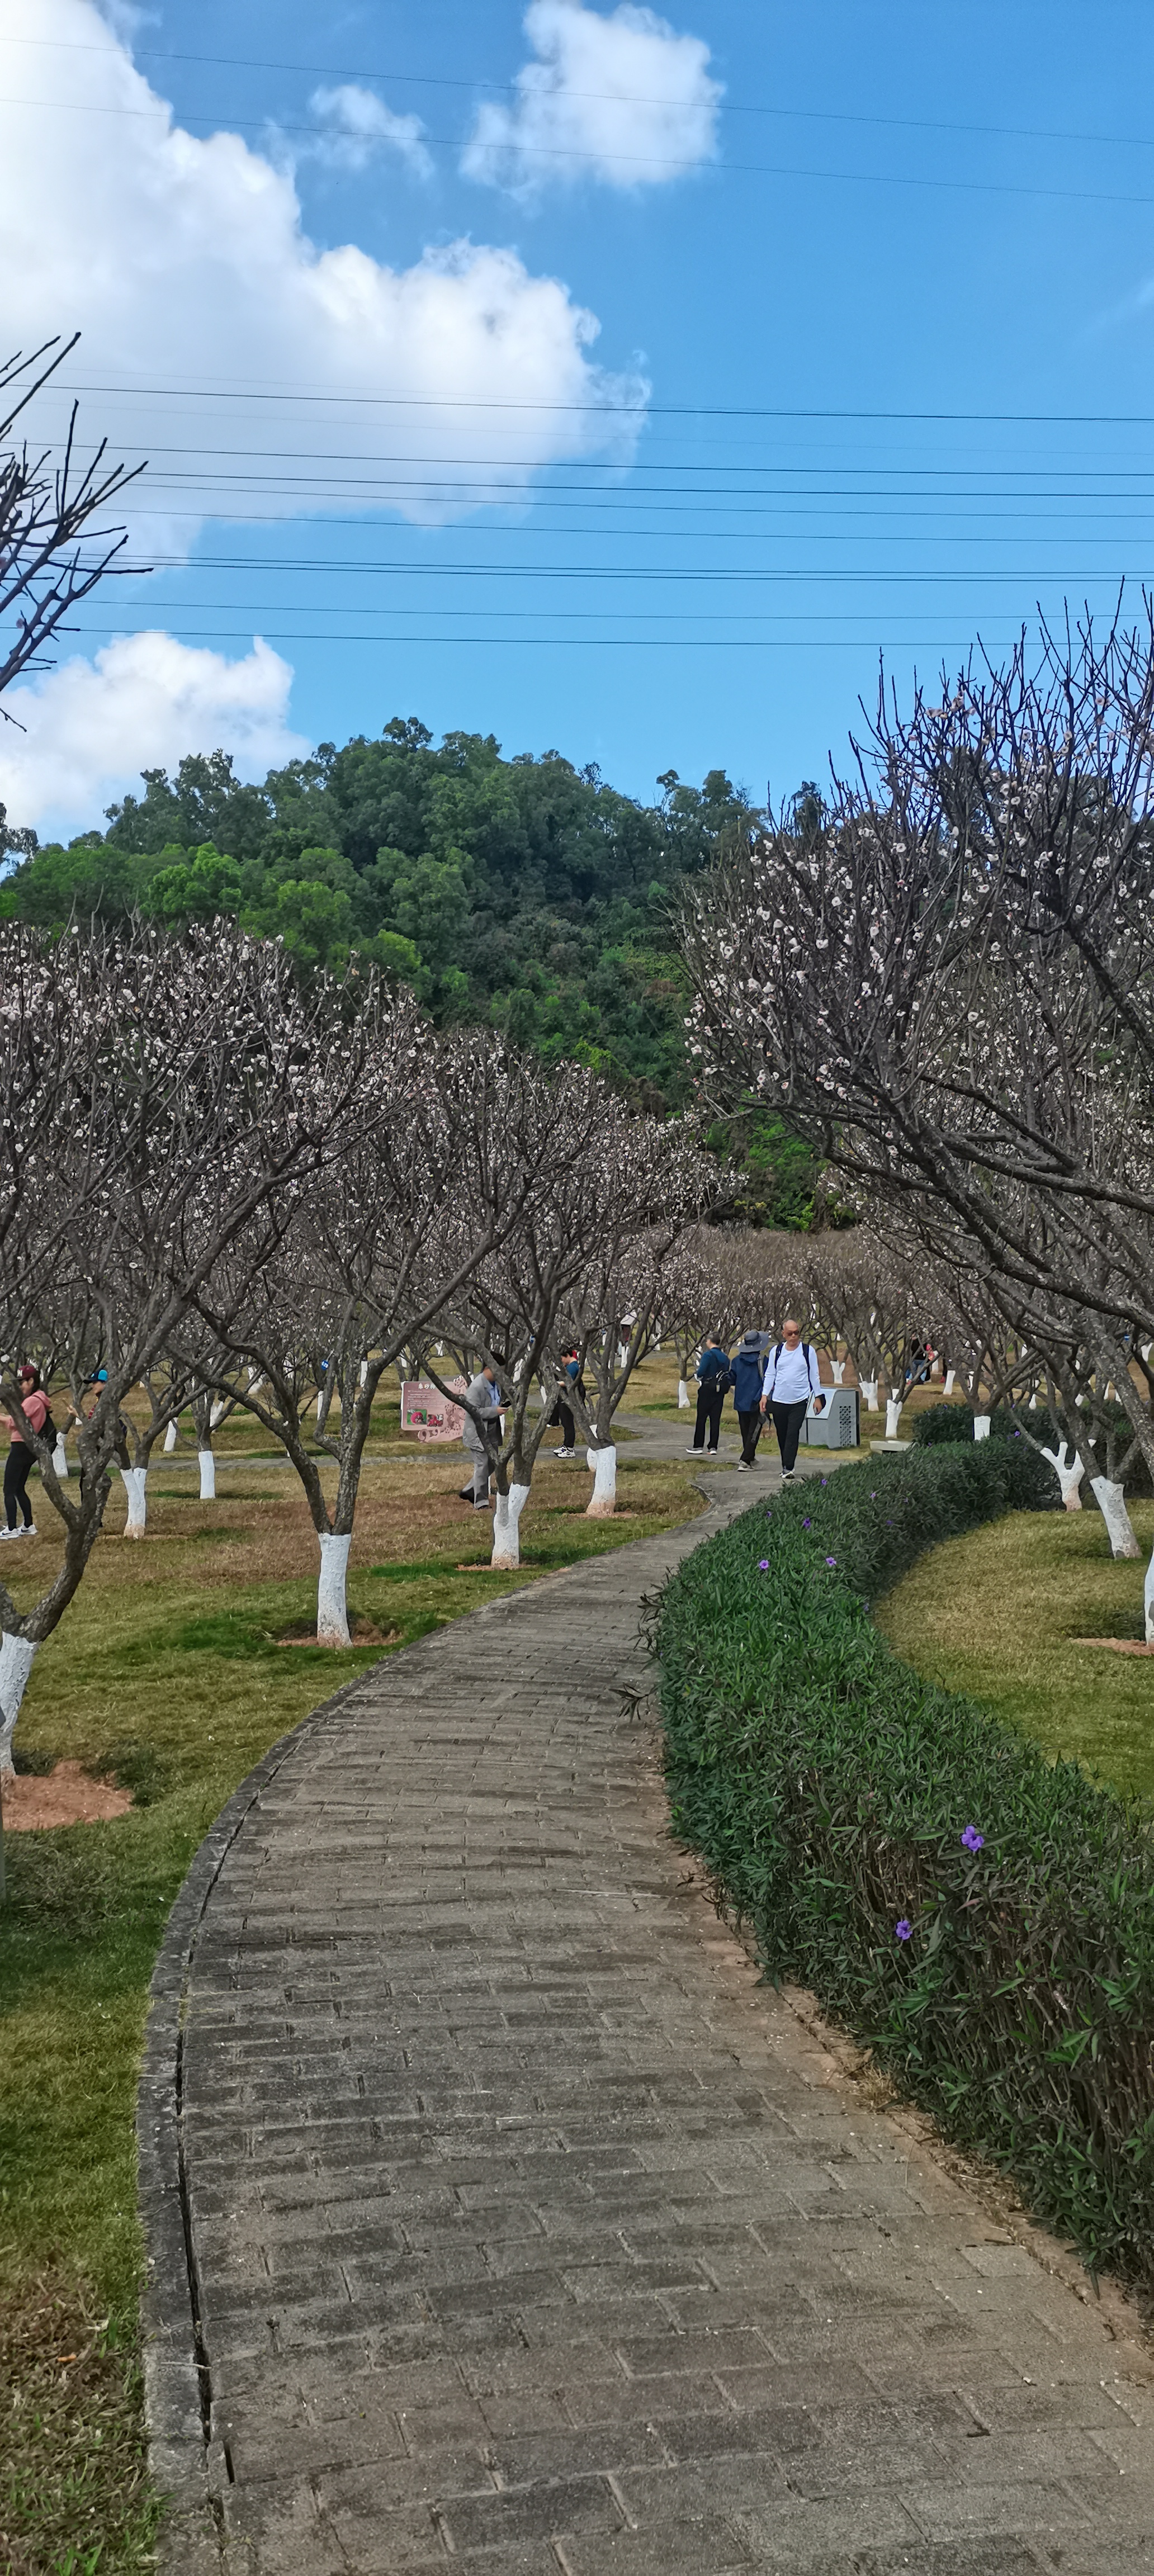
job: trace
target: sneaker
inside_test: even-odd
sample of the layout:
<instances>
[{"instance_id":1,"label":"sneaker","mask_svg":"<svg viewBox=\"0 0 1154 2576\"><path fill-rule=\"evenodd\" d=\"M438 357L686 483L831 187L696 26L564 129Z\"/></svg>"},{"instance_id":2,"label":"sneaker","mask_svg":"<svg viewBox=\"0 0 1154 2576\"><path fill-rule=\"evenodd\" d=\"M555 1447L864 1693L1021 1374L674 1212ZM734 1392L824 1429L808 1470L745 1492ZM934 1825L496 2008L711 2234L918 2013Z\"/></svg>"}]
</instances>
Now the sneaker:
<instances>
[{"instance_id":1,"label":"sneaker","mask_svg":"<svg viewBox=\"0 0 1154 2576\"><path fill-rule=\"evenodd\" d=\"M792 1483L794 1480L794 1470L783 1470L782 1477L783 1483Z\"/></svg>"},{"instance_id":2,"label":"sneaker","mask_svg":"<svg viewBox=\"0 0 1154 2576\"><path fill-rule=\"evenodd\" d=\"M29 1522L21 1529L17 1529L16 1535L29 1539L34 1539L38 1534L35 1522Z\"/></svg>"},{"instance_id":3,"label":"sneaker","mask_svg":"<svg viewBox=\"0 0 1154 2576\"><path fill-rule=\"evenodd\" d=\"M745 1472L749 1462L743 1459L738 1461L737 1472Z\"/></svg>"},{"instance_id":4,"label":"sneaker","mask_svg":"<svg viewBox=\"0 0 1154 2576\"><path fill-rule=\"evenodd\" d=\"M703 1454L701 1449L695 1444L687 1448L684 1454L688 1457L699 1457Z\"/></svg>"},{"instance_id":5,"label":"sneaker","mask_svg":"<svg viewBox=\"0 0 1154 2576\"><path fill-rule=\"evenodd\" d=\"M13 1540L19 1537L21 1533L18 1528L10 1528L4 1527L0 1529L0 1540Z\"/></svg>"},{"instance_id":6,"label":"sneaker","mask_svg":"<svg viewBox=\"0 0 1154 2576\"><path fill-rule=\"evenodd\" d=\"M712 1458L716 1458L718 1454L717 1447L710 1447L705 1454Z\"/></svg>"}]
</instances>

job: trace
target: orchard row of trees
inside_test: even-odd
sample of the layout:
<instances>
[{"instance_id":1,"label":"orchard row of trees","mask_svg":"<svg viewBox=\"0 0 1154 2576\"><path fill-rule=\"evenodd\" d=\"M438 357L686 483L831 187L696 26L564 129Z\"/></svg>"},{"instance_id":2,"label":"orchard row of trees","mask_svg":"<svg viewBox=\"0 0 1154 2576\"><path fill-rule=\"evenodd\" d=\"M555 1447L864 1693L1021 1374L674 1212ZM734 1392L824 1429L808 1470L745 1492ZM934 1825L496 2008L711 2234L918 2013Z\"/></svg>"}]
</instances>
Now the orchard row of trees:
<instances>
[{"instance_id":1,"label":"orchard row of trees","mask_svg":"<svg viewBox=\"0 0 1154 2576\"><path fill-rule=\"evenodd\" d=\"M1004 671L974 660L936 703L919 691L906 717L883 689L870 730L805 835L769 827L686 892L682 943L693 988L692 1041L707 1093L723 1104L753 1091L780 1111L838 1171L842 1189L897 1261L943 1280L971 1351L1012 1390L1030 1370L1063 1428L1062 1477L1072 1493L1080 1470L1106 1489L1120 1488L1138 1463L1154 1472L1154 606L1137 629L1044 636L1036 653L1023 642ZM1121 1545L1133 1548L1120 1493L1098 1493ZM1154 1640L1154 1564L1146 1580L1147 1635Z\"/></svg>"},{"instance_id":2,"label":"orchard row of trees","mask_svg":"<svg viewBox=\"0 0 1154 2576\"><path fill-rule=\"evenodd\" d=\"M497 1471L496 1562L517 1562L517 1526L549 1412L564 1389L563 1352L576 1340L586 1360L587 1392L574 1400L595 1464L594 1510L614 1508L614 1413L654 1324L678 1235L707 1206L717 1173L691 1122L634 1111L584 1066L553 1070L476 1027L435 1031L412 995L375 974L302 986L280 944L252 940L221 922L174 940L147 924L54 939L16 924L0 928L0 1348L7 1353L2 1399L39 1461L46 1502L60 1528L60 1562L39 1600L23 1613L0 1583L0 1767L4 1767L31 1658L74 1598L102 1521L116 1466L126 1473L130 1532L144 1529L148 1458L190 1403L207 1451L214 1412L242 1407L280 1446L298 1473L320 1550L319 1636L346 1643L345 1575L374 1400L387 1369L437 1364L437 1344L497 1363L508 1401ZM37 1435L23 1411L15 1369L31 1358L79 1412L77 1476L52 1437Z\"/></svg>"}]
</instances>

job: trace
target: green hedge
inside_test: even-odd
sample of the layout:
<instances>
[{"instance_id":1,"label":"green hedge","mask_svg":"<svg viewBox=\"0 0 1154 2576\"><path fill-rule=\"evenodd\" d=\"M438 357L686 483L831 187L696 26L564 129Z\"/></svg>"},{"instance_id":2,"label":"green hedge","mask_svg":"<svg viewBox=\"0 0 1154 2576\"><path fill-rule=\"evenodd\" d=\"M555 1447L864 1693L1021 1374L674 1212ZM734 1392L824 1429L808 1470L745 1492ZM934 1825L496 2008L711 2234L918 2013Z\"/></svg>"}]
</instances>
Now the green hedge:
<instances>
[{"instance_id":1,"label":"green hedge","mask_svg":"<svg viewBox=\"0 0 1154 2576\"><path fill-rule=\"evenodd\" d=\"M1076 2242L1091 2265L1154 2283L1154 1854L1147 1817L1112 1791L1095 1789L1075 1762L1052 1763L973 1702L924 1682L889 1651L867 1608L930 1544L1013 1508L1050 1508L1056 1481L1026 1442L1013 1439L876 1458L784 1492L694 1552L666 1586L653 1613L676 1833L704 1858L727 1905L752 1926L770 1977L800 1982L865 2043L953 2138L1011 2170L1033 2207Z\"/></svg>"}]
</instances>

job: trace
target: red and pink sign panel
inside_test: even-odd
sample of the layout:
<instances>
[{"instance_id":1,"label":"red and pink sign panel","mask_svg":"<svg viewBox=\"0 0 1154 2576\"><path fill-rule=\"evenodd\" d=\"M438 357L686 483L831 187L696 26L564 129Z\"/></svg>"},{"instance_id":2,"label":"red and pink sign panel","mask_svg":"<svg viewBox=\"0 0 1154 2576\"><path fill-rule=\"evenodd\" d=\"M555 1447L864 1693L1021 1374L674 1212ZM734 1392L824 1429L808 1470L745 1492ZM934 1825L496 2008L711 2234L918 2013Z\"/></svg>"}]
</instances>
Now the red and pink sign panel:
<instances>
[{"instance_id":1,"label":"red and pink sign panel","mask_svg":"<svg viewBox=\"0 0 1154 2576\"><path fill-rule=\"evenodd\" d=\"M415 1436L421 1443L459 1442L462 1436L465 1419L464 1411L433 1385L419 1380L404 1382L401 1393L401 1431ZM460 1377L447 1382L455 1392L466 1393L467 1381Z\"/></svg>"}]
</instances>

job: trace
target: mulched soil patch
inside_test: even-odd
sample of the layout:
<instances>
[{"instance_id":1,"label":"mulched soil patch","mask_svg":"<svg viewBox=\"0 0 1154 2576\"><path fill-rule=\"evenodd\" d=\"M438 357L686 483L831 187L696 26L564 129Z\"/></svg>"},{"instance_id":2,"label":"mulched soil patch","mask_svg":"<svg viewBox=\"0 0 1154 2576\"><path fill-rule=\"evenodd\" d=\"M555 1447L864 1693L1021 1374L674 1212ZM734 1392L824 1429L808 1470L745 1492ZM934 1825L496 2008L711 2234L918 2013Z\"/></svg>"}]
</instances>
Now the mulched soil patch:
<instances>
[{"instance_id":1,"label":"mulched soil patch","mask_svg":"<svg viewBox=\"0 0 1154 2576\"><path fill-rule=\"evenodd\" d=\"M93 1777L75 1760L60 1760L47 1773L20 1773L6 1780L3 1790L3 1819L5 1831L48 1830L63 1826L112 1820L126 1814L134 1804L131 1792L108 1780Z\"/></svg>"}]
</instances>

